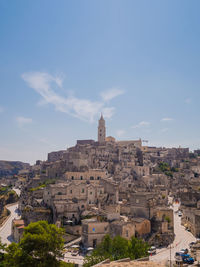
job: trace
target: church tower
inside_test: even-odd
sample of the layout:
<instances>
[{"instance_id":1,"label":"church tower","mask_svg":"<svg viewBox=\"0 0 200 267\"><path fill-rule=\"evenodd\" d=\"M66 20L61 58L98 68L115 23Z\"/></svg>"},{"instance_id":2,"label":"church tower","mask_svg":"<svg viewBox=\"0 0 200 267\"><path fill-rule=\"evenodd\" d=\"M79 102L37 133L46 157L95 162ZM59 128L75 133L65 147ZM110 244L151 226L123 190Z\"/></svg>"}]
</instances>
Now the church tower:
<instances>
[{"instance_id":1,"label":"church tower","mask_svg":"<svg viewBox=\"0 0 200 267\"><path fill-rule=\"evenodd\" d=\"M106 138L106 132L105 121L102 114L101 113L101 118L99 119L98 130L98 142L100 143L104 143Z\"/></svg>"}]
</instances>

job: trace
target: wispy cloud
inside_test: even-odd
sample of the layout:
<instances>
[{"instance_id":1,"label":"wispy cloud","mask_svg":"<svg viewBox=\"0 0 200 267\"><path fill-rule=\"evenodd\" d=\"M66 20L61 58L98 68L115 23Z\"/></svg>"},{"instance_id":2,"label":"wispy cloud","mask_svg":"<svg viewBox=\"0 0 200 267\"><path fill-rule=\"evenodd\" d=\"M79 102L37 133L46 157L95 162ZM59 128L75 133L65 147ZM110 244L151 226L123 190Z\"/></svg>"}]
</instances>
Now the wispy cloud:
<instances>
[{"instance_id":1,"label":"wispy cloud","mask_svg":"<svg viewBox=\"0 0 200 267\"><path fill-rule=\"evenodd\" d=\"M52 104L55 108L55 110L69 114L82 120L93 122L96 116L103 112L104 116L108 118L112 117L116 108L107 105L107 101L108 101L121 94L122 94L122 91L118 89L112 89L105 91L101 94L103 100L99 101L94 101L87 99L81 99L76 97L72 94L65 96L61 95L60 89L62 88L63 78L59 76L53 76L47 73L41 72L30 72L22 74L22 77L29 87L33 88L42 98L40 102L41 105L48 104Z\"/></svg>"},{"instance_id":2,"label":"wispy cloud","mask_svg":"<svg viewBox=\"0 0 200 267\"><path fill-rule=\"evenodd\" d=\"M18 126L22 126L32 123L32 119L30 118L25 117L21 116L17 117L16 116L16 121L18 125Z\"/></svg>"},{"instance_id":3,"label":"wispy cloud","mask_svg":"<svg viewBox=\"0 0 200 267\"><path fill-rule=\"evenodd\" d=\"M119 137L125 136L123 135L126 133L125 130L121 129L120 129L116 131L116 135Z\"/></svg>"},{"instance_id":4,"label":"wispy cloud","mask_svg":"<svg viewBox=\"0 0 200 267\"><path fill-rule=\"evenodd\" d=\"M164 122L169 122L175 120L173 118L165 117L166 118L162 118L161 121Z\"/></svg>"},{"instance_id":5,"label":"wispy cloud","mask_svg":"<svg viewBox=\"0 0 200 267\"><path fill-rule=\"evenodd\" d=\"M124 94L124 91L120 89L116 88L111 88L111 89L101 92L101 94L100 94L104 102L105 101L109 101L118 96Z\"/></svg>"},{"instance_id":6,"label":"wispy cloud","mask_svg":"<svg viewBox=\"0 0 200 267\"><path fill-rule=\"evenodd\" d=\"M192 101L192 99L190 98L186 98L185 101L186 104L190 104Z\"/></svg>"},{"instance_id":7,"label":"wispy cloud","mask_svg":"<svg viewBox=\"0 0 200 267\"><path fill-rule=\"evenodd\" d=\"M136 125L135 125L130 128L136 129L137 128L141 128L150 126L150 122L146 121L142 121L140 122Z\"/></svg>"}]
</instances>

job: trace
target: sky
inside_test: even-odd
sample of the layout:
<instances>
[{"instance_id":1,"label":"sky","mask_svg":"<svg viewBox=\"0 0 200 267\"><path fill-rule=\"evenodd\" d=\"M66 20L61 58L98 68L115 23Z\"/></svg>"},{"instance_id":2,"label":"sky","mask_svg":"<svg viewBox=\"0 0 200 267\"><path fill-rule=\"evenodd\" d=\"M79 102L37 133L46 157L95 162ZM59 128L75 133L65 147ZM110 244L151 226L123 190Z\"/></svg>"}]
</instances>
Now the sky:
<instances>
[{"instance_id":1,"label":"sky","mask_svg":"<svg viewBox=\"0 0 200 267\"><path fill-rule=\"evenodd\" d=\"M200 110L199 106L200 92L200 0L174 0L125 0L71 0L20 0L14 1L0 0L0 160L17 160L33 164L38 159L45 160L49 152L65 149L76 144L76 139L97 139L97 130L98 120L102 111L106 122L107 136L113 136L119 140L138 139L147 140L149 146L182 147L189 147L191 151L200 147Z\"/></svg>"}]
</instances>

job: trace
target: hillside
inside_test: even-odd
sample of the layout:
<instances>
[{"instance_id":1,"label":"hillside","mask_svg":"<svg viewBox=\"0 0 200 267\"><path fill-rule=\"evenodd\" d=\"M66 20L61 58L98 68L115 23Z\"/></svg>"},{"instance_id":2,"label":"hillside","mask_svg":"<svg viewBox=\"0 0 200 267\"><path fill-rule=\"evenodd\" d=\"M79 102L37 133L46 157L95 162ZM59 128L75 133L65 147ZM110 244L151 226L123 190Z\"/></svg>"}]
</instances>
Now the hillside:
<instances>
[{"instance_id":1,"label":"hillside","mask_svg":"<svg viewBox=\"0 0 200 267\"><path fill-rule=\"evenodd\" d=\"M27 163L25 163L17 161L6 161L0 160L0 178L2 177L18 174L19 171L25 168L28 168L30 165Z\"/></svg>"}]
</instances>

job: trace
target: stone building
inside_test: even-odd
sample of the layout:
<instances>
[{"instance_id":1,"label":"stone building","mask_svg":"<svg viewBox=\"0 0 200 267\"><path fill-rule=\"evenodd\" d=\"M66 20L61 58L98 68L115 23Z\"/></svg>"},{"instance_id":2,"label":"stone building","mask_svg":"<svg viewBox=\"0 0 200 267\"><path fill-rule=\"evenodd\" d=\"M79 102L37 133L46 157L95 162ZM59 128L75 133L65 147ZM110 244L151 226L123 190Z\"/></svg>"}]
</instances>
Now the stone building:
<instances>
[{"instance_id":1,"label":"stone building","mask_svg":"<svg viewBox=\"0 0 200 267\"><path fill-rule=\"evenodd\" d=\"M190 230L193 235L197 237L200 237L200 209L194 208L184 207L186 208L183 208L182 224L186 227L186 229Z\"/></svg>"},{"instance_id":2,"label":"stone building","mask_svg":"<svg viewBox=\"0 0 200 267\"><path fill-rule=\"evenodd\" d=\"M93 218L91 219L83 220L82 223L82 241L85 247L95 247L99 244L100 244L104 236L109 233L109 222L103 221L98 221L97 218Z\"/></svg>"},{"instance_id":3,"label":"stone building","mask_svg":"<svg viewBox=\"0 0 200 267\"><path fill-rule=\"evenodd\" d=\"M110 235L113 237L118 235L129 240L131 239L131 237L135 236L135 226L132 221L128 222L123 221L119 220L117 220L112 222L111 222L109 226L110 226L109 231Z\"/></svg>"},{"instance_id":4,"label":"stone building","mask_svg":"<svg viewBox=\"0 0 200 267\"><path fill-rule=\"evenodd\" d=\"M151 222L148 220L144 218L132 218L131 220L133 223L135 227L135 232L137 237L144 237L150 234L151 232Z\"/></svg>"},{"instance_id":5,"label":"stone building","mask_svg":"<svg viewBox=\"0 0 200 267\"><path fill-rule=\"evenodd\" d=\"M19 243L20 239L21 240L24 230L25 224L24 220L18 219L19 220L15 219L12 221L11 232L12 236L15 242L18 243Z\"/></svg>"}]
</instances>

